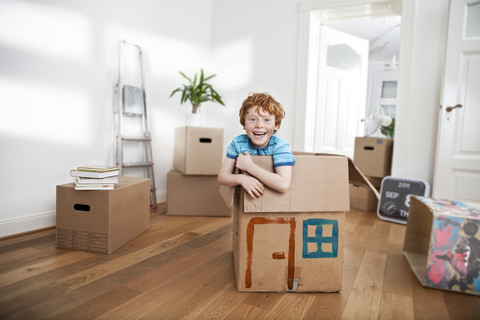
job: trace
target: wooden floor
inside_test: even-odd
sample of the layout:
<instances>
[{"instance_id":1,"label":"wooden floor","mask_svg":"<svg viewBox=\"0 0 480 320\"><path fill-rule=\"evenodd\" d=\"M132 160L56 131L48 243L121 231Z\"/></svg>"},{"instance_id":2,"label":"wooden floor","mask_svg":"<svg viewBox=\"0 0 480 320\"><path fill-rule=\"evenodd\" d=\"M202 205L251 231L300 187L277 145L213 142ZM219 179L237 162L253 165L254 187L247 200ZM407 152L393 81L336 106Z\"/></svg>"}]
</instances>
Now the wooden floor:
<instances>
[{"instance_id":1,"label":"wooden floor","mask_svg":"<svg viewBox=\"0 0 480 320\"><path fill-rule=\"evenodd\" d=\"M231 218L179 217L163 215L164 206L160 206L160 213L151 213L152 228L111 255L99 254L55 248L55 230L51 229L0 240L0 319L338 319L480 319L480 297L425 288L419 284L401 252L405 226L379 220L373 212L352 211L348 213L345 231L345 254L342 292L338 293L240 293L236 291L233 272Z\"/></svg>"}]
</instances>

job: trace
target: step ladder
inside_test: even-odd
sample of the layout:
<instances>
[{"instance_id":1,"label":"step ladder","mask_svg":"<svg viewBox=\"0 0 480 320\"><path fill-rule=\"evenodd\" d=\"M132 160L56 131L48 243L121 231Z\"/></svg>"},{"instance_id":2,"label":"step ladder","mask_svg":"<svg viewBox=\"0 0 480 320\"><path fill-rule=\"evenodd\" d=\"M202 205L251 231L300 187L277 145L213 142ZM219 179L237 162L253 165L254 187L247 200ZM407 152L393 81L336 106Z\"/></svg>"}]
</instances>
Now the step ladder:
<instances>
[{"instance_id":1,"label":"step ladder","mask_svg":"<svg viewBox=\"0 0 480 320\"><path fill-rule=\"evenodd\" d=\"M154 175L154 167L152 151L152 145L144 85L143 72L142 50L139 46L122 40L119 45L119 53L117 81L115 87L115 109L114 113L115 121L115 159L121 175L130 175L137 176L142 173L144 178L150 178L150 207L155 211L157 210L156 189ZM125 174L128 169L128 174Z\"/></svg>"}]
</instances>

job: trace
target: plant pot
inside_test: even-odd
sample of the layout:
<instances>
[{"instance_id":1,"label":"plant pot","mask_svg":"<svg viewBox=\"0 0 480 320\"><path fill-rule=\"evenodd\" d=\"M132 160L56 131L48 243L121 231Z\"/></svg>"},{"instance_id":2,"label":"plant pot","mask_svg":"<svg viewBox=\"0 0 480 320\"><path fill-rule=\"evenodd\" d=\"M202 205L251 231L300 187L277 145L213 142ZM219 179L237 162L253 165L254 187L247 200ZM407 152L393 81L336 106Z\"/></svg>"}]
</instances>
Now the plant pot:
<instances>
[{"instance_id":1,"label":"plant pot","mask_svg":"<svg viewBox=\"0 0 480 320\"><path fill-rule=\"evenodd\" d=\"M197 113L186 113L185 116L185 125L188 126L199 126L200 124L200 122L201 114Z\"/></svg>"}]
</instances>

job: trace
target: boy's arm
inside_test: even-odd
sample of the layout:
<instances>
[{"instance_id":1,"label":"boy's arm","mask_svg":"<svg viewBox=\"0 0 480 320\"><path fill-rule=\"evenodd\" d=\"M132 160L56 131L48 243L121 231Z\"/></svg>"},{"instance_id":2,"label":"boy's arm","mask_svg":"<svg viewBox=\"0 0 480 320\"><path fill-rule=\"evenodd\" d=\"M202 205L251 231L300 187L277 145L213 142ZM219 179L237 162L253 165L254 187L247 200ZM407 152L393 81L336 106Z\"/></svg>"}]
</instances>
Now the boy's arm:
<instances>
[{"instance_id":1,"label":"boy's arm","mask_svg":"<svg viewBox=\"0 0 480 320\"><path fill-rule=\"evenodd\" d=\"M283 193L288 191L290 185L292 169L292 166L280 166L275 168L276 173L270 172L260 167L253 162L251 157L247 152L239 155L236 161L236 166L240 169L246 171L250 174L255 177L266 185L275 190Z\"/></svg>"},{"instance_id":2,"label":"boy's arm","mask_svg":"<svg viewBox=\"0 0 480 320\"><path fill-rule=\"evenodd\" d=\"M264 188L263 183L254 177L242 174L233 174L236 166L236 160L226 157L223 163L219 174L217 179L220 184L228 186L232 186L241 185L250 196L254 198L262 196L264 192Z\"/></svg>"}]
</instances>

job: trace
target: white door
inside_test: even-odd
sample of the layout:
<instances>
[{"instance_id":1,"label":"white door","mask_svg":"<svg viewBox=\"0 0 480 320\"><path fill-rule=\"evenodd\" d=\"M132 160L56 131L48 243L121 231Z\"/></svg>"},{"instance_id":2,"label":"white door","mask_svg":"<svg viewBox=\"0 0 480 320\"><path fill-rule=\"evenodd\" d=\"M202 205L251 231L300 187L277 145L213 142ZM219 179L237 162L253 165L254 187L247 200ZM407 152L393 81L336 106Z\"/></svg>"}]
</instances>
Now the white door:
<instances>
[{"instance_id":1,"label":"white door","mask_svg":"<svg viewBox=\"0 0 480 320\"><path fill-rule=\"evenodd\" d=\"M320 36L317 87L315 114L314 152L342 154L353 158L354 140L356 136L363 136L364 130L364 125L361 119L365 118L366 90L367 82L369 41L326 27L321 25Z\"/></svg>"},{"instance_id":2,"label":"white door","mask_svg":"<svg viewBox=\"0 0 480 320\"><path fill-rule=\"evenodd\" d=\"M476 207L480 209L480 1L458 0L451 0L450 10L446 62L442 108L440 115L437 150L433 189L433 197L458 200Z\"/></svg>"}]
</instances>

